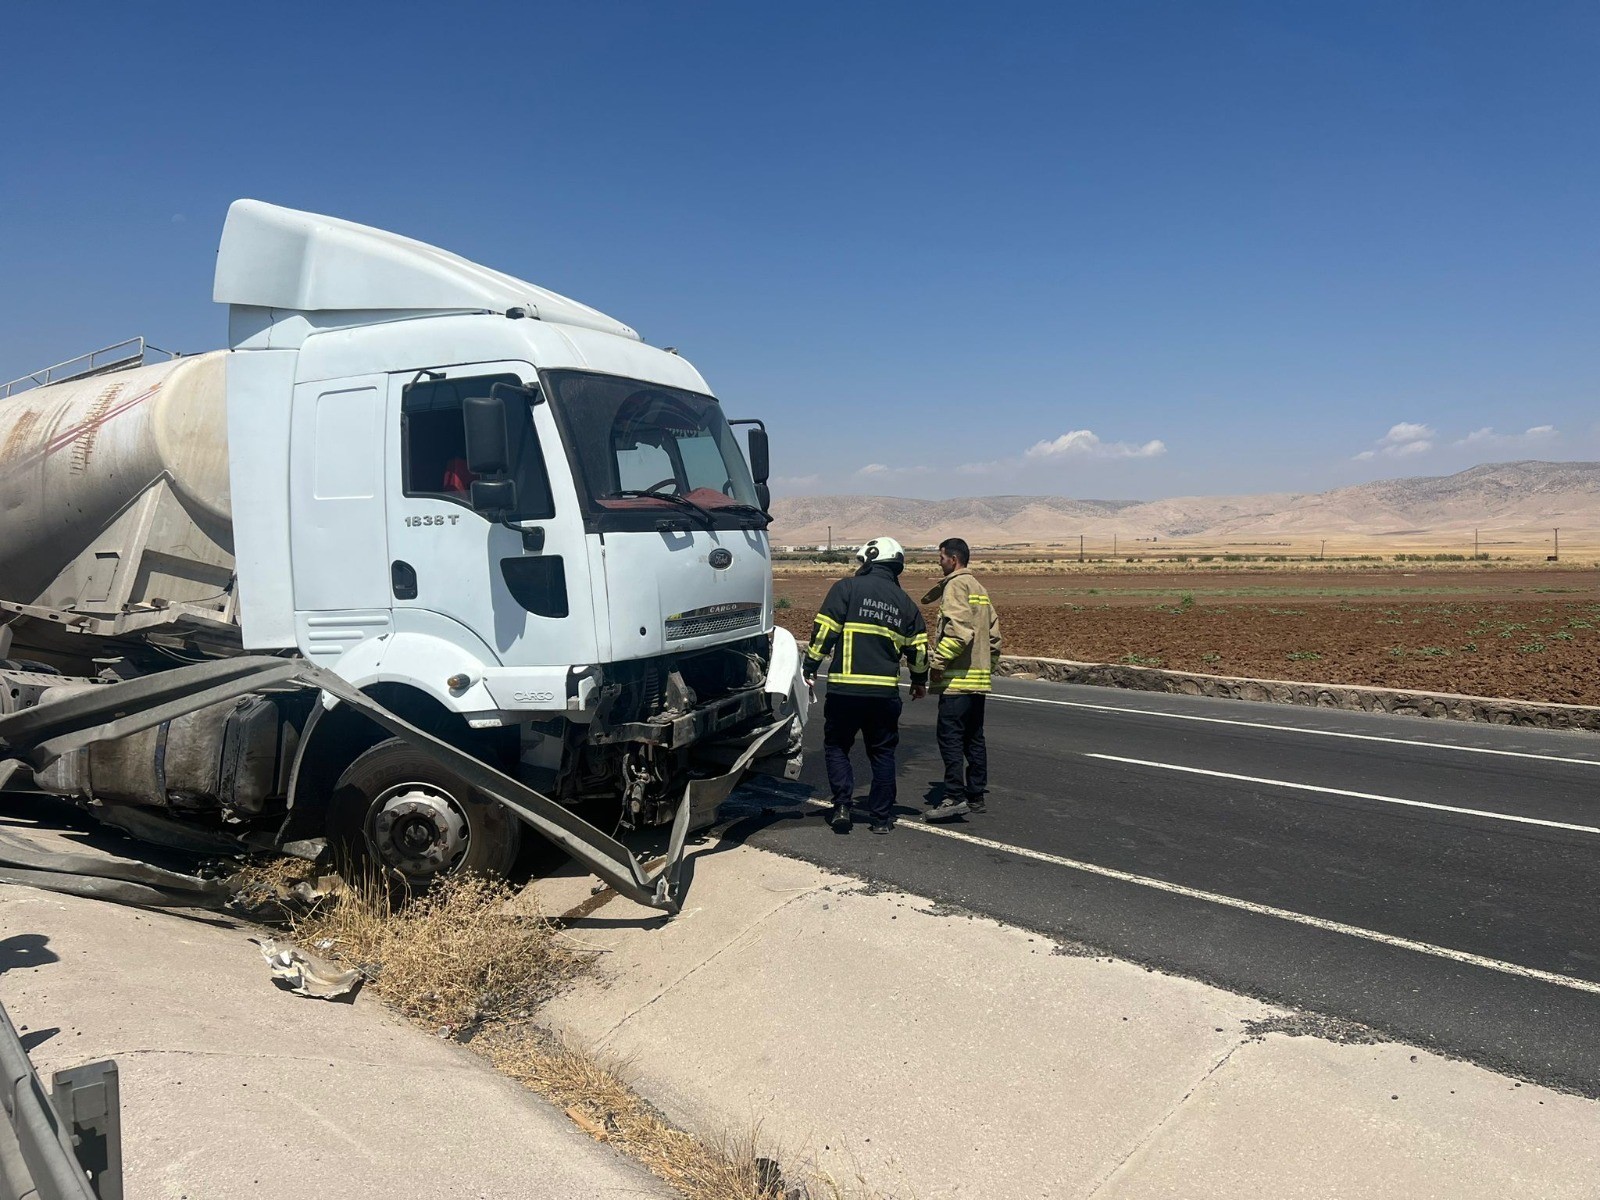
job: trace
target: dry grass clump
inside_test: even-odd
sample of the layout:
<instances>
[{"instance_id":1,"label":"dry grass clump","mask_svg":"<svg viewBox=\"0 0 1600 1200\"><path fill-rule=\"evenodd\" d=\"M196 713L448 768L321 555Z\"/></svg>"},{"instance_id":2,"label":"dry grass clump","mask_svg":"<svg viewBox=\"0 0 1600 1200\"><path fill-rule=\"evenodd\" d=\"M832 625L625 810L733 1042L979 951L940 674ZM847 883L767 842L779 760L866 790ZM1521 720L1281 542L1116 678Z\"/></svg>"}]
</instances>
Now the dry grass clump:
<instances>
[{"instance_id":1,"label":"dry grass clump","mask_svg":"<svg viewBox=\"0 0 1600 1200\"><path fill-rule=\"evenodd\" d=\"M277 889L289 890L296 884L310 879L315 866L304 859L287 856L275 856L268 858L254 858L243 864L229 879L236 891L269 891Z\"/></svg>"},{"instance_id":2,"label":"dry grass clump","mask_svg":"<svg viewBox=\"0 0 1600 1200\"><path fill-rule=\"evenodd\" d=\"M244 864L227 879L234 896L234 906L251 915L266 917L287 913L296 885L313 882L314 865L303 859L285 856L267 858L254 858Z\"/></svg>"},{"instance_id":3,"label":"dry grass clump","mask_svg":"<svg viewBox=\"0 0 1600 1200\"><path fill-rule=\"evenodd\" d=\"M327 954L363 971L373 988L402 1013L433 1026L459 1027L522 1017L583 966L583 957L559 943L557 932L546 919L508 912L508 904L516 892L504 882L460 875L440 881L425 894L402 899L383 886L344 887L334 892L302 915L290 917L291 930L300 944Z\"/></svg>"},{"instance_id":4,"label":"dry grass clump","mask_svg":"<svg viewBox=\"0 0 1600 1200\"><path fill-rule=\"evenodd\" d=\"M713 1145L675 1127L621 1080L617 1072L587 1053L536 1033L504 1030L474 1042L501 1071L564 1108L571 1119L597 1140L607 1141L643 1163L655 1175L693 1200L783 1200L787 1197L802 1197L806 1200L846 1200L846 1196L867 1200L869 1192L845 1188L832 1179L808 1173L806 1179L785 1179L775 1159L758 1154L758 1131Z\"/></svg>"}]
</instances>

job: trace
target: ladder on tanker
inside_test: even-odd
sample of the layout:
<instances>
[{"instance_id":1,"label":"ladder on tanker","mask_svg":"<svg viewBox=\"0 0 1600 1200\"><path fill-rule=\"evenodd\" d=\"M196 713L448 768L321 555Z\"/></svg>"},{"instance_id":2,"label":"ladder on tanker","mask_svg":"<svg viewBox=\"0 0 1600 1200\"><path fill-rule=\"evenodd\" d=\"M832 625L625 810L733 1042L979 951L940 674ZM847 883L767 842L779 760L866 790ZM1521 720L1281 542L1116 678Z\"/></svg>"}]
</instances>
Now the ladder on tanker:
<instances>
[{"instance_id":1,"label":"ladder on tanker","mask_svg":"<svg viewBox=\"0 0 1600 1200\"><path fill-rule=\"evenodd\" d=\"M83 378L144 365L152 354L165 355L168 360L180 357L180 353L151 345L143 336L137 336L72 358L0 385L0 401L15 394L67 380Z\"/></svg>"}]
</instances>

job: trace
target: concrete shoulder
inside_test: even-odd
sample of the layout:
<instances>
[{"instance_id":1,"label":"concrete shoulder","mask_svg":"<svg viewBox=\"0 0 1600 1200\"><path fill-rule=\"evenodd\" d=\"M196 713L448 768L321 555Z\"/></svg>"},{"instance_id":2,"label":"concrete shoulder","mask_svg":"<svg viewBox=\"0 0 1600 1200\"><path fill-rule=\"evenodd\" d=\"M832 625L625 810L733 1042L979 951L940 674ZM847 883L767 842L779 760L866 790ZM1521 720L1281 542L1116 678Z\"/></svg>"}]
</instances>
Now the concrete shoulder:
<instances>
[{"instance_id":1,"label":"concrete shoulder","mask_svg":"<svg viewBox=\"0 0 1600 1200\"><path fill-rule=\"evenodd\" d=\"M901 893L867 889L856 880L752 847L713 843L696 858L689 908L668 924L618 898L578 921L575 935L606 948L599 975L557 1000L546 1016L562 1030L629 1061L636 1085L679 1123L709 1136L760 1130L782 1144L785 1158L808 1157L839 1179L861 1179L881 1192L922 1197L1406 1195L1588 1197L1600 1170L1600 1105L1399 1045L1351 1045L1263 1030L1303 1026L1282 1010L1198 982L1170 977ZM556 913L587 898L586 880L541 891Z\"/></svg>"},{"instance_id":2,"label":"concrete shoulder","mask_svg":"<svg viewBox=\"0 0 1600 1200\"><path fill-rule=\"evenodd\" d=\"M128 1196L305 1197L321 1178L342 1195L545 1198L675 1196L634 1162L581 1134L564 1115L460 1046L431 1038L370 999L347 1005L300 998L275 988L247 928L0 885L0 959L5 1003L27 1039L40 1075L109 1056L118 1062L123 1100L124 1170Z\"/></svg>"}]
</instances>

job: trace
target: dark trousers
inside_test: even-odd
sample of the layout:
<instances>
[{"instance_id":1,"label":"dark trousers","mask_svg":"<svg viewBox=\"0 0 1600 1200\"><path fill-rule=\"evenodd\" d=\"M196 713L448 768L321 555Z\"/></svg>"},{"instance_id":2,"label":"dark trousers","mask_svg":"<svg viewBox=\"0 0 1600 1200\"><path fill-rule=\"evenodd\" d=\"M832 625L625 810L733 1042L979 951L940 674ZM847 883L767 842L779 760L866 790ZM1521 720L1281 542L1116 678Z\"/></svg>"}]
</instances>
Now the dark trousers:
<instances>
[{"instance_id":1,"label":"dark trousers","mask_svg":"<svg viewBox=\"0 0 1600 1200\"><path fill-rule=\"evenodd\" d=\"M982 693L944 692L939 699L937 729L937 741L945 771L945 797L951 801L983 798L988 786L984 717L987 695Z\"/></svg>"},{"instance_id":2,"label":"dark trousers","mask_svg":"<svg viewBox=\"0 0 1600 1200\"><path fill-rule=\"evenodd\" d=\"M871 765L872 781L868 805L872 820L886 820L891 817L896 799L896 750L898 743L898 721L903 707L898 693L886 690L883 697L829 693L824 699L824 754L828 778L834 803L849 805L855 784L850 756L857 734L861 736Z\"/></svg>"}]
</instances>

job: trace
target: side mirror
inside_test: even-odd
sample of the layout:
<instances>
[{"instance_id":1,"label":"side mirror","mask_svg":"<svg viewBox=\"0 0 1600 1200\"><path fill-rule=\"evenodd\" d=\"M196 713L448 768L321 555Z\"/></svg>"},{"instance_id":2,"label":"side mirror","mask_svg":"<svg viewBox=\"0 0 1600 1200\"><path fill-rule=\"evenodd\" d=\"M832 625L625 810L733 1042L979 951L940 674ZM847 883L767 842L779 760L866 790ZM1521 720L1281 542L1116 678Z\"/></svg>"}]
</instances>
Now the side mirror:
<instances>
[{"instance_id":1,"label":"side mirror","mask_svg":"<svg viewBox=\"0 0 1600 1200\"><path fill-rule=\"evenodd\" d=\"M503 397L492 395L484 397L468 397L463 403L466 457L469 469L477 476L497 475L507 472L510 466L508 412ZM473 488L475 509L477 488L476 483Z\"/></svg>"},{"instance_id":2,"label":"side mirror","mask_svg":"<svg viewBox=\"0 0 1600 1200\"><path fill-rule=\"evenodd\" d=\"M517 510L517 485L512 479L480 480L472 481L470 488L470 498L471 506L475 512L500 519L506 519Z\"/></svg>"},{"instance_id":3,"label":"side mirror","mask_svg":"<svg viewBox=\"0 0 1600 1200\"><path fill-rule=\"evenodd\" d=\"M770 512L771 506L771 501L770 488L766 482L756 483L756 492L760 508L765 512Z\"/></svg>"},{"instance_id":4,"label":"side mirror","mask_svg":"<svg viewBox=\"0 0 1600 1200\"><path fill-rule=\"evenodd\" d=\"M757 425L750 430L748 438L750 465L754 482L759 485L767 484L770 472L769 451L769 438L766 430Z\"/></svg>"}]
</instances>

